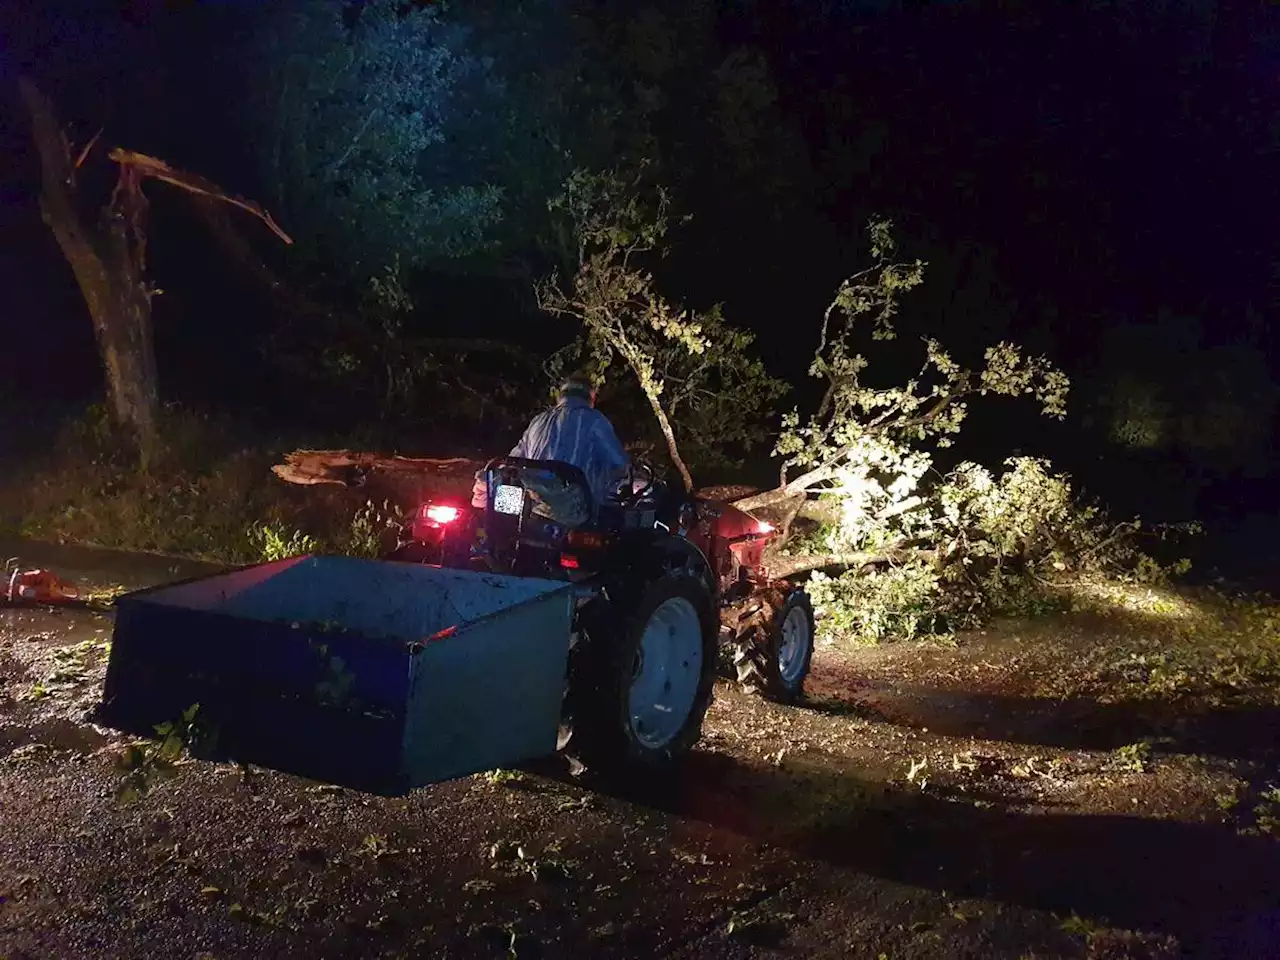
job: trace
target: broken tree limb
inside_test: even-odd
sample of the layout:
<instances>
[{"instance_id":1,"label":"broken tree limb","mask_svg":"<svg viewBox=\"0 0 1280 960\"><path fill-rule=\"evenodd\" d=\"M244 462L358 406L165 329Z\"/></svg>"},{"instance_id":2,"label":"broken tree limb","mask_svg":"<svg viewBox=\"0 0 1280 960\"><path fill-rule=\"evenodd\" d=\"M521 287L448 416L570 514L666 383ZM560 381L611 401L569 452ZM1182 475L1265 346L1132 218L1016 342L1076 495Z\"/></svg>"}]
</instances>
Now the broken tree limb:
<instances>
[{"instance_id":1,"label":"broken tree limb","mask_svg":"<svg viewBox=\"0 0 1280 960\"><path fill-rule=\"evenodd\" d=\"M101 130L76 152L58 121L51 101L25 76L19 80L20 92L28 113L41 168L40 211L74 274L88 308L105 374L108 404L116 425L126 431L137 446L144 470L156 446L159 403L152 326L152 297L158 292L147 280L145 222L148 204L140 186L147 177L159 179L198 195L215 198L255 214L286 243L293 242L260 206L227 193L203 178L179 171L158 159L116 147L107 154L119 166L116 186L95 220L83 215L76 177L101 137Z\"/></svg>"},{"instance_id":2,"label":"broken tree limb","mask_svg":"<svg viewBox=\"0 0 1280 960\"><path fill-rule=\"evenodd\" d=\"M774 506L792 498L818 491L837 477L845 460L868 435L899 433L922 426L934 420L951 404L971 391L966 384L963 388L937 398L924 413L917 416L899 416L896 420L890 410L864 427L856 440L839 448L817 466L769 491L764 491L735 504L742 509L751 510ZM781 469L780 480L785 480L786 464Z\"/></svg>"},{"instance_id":3,"label":"broken tree limb","mask_svg":"<svg viewBox=\"0 0 1280 960\"><path fill-rule=\"evenodd\" d=\"M269 265L232 220L228 206L215 198L204 195L194 196L194 208L204 219L213 236L231 258L266 290L286 318L308 320L334 320L337 311L333 304L321 300L282 277Z\"/></svg>"},{"instance_id":4,"label":"broken tree limb","mask_svg":"<svg viewBox=\"0 0 1280 960\"><path fill-rule=\"evenodd\" d=\"M882 563L899 563L912 559L934 559L937 554L937 550L902 546L892 546L881 550L871 551L804 555L792 557L782 556L766 562L770 577L784 579L817 570L838 569L842 571L856 570Z\"/></svg>"},{"instance_id":5,"label":"broken tree limb","mask_svg":"<svg viewBox=\"0 0 1280 960\"><path fill-rule=\"evenodd\" d=\"M364 503L371 503L379 507L389 504L402 511L414 511L423 501L444 498L470 502L474 473L483 465L482 461L461 457L437 458L415 458L346 450L298 450L286 455L283 462L273 466L272 471L279 480L313 493L306 495L321 510L350 510Z\"/></svg>"},{"instance_id":6,"label":"broken tree limb","mask_svg":"<svg viewBox=\"0 0 1280 960\"><path fill-rule=\"evenodd\" d=\"M246 211L262 220L270 230L286 244L293 245L293 240L273 219L267 211L256 203L228 193L203 177L175 169L162 160L140 153L116 147L109 152L108 157L119 165L129 167L141 175L163 181L197 195L219 200Z\"/></svg>"},{"instance_id":7,"label":"broken tree limb","mask_svg":"<svg viewBox=\"0 0 1280 960\"><path fill-rule=\"evenodd\" d=\"M298 450L286 455L283 463L273 466L272 471L278 479L294 485L320 490L331 490L342 499L350 499L353 494L358 501L391 502L402 508L413 508L425 498L444 495L469 499L474 475L483 465L483 461L462 457L438 458L416 458L343 450Z\"/></svg>"}]
</instances>

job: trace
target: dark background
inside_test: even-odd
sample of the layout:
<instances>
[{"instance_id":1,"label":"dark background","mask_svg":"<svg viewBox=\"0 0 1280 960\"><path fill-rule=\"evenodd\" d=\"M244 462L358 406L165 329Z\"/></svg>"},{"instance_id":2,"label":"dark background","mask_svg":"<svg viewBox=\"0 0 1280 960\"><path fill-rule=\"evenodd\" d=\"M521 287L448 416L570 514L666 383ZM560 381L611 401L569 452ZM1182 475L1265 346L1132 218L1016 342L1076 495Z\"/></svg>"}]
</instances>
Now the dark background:
<instances>
[{"instance_id":1,"label":"dark background","mask_svg":"<svg viewBox=\"0 0 1280 960\"><path fill-rule=\"evenodd\" d=\"M1122 2L842 2L835 0L717 3L717 32L724 47L745 44L766 54L779 90L779 113L803 146L805 176L771 199L782 211L762 227L759 212L690 186L693 223L675 237L677 252L665 276L673 292L699 306L723 299L732 322L751 328L778 375L799 379L813 347L808 334L841 278L860 265L865 220L873 211L894 217L903 235L903 254L931 261L924 286L906 306L904 331L936 335L967 360L1005 336L1050 356L1073 377L1072 415L1062 426L1039 420L1028 404L976 405L958 454L995 462L1014 451L1047 455L1120 511L1140 510L1153 519L1206 519L1232 551L1262 564L1277 503L1273 403L1246 401L1247 419L1220 419L1218 446L1169 443L1145 449L1114 442L1098 398L1107 384L1132 373L1157 380L1166 395L1196 397L1190 381L1218 370L1227 381L1243 380L1225 347L1237 346L1276 382L1280 346L1271 332L1279 278L1277 145L1280 139L1280 11L1275 3L1154 0ZM19 0L0 12L3 170L0 194L0 397L59 408L94 401L103 392L90 325L72 276L35 207L38 173L15 83L20 71L36 77L81 140L103 125L105 138L200 172L247 197L260 194L237 114L241 92L229 72L247 4ZM165 293L156 303L156 330L164 398L260 421L322 423L328 406L292 397L254 346L273 322L269 306L176 195L152 184L152 272ZM488 332L545 352L556 333L533 316L528 281L430 277L434 321L442 331L474 329L479 318ZM1237 424L1262 420L1262 442L1232 444ZM600 3L595 16L632 16L641 3ZM1142 332L1126 340L1113 335L1136 324Z\"/></svg>"}]
</instances>

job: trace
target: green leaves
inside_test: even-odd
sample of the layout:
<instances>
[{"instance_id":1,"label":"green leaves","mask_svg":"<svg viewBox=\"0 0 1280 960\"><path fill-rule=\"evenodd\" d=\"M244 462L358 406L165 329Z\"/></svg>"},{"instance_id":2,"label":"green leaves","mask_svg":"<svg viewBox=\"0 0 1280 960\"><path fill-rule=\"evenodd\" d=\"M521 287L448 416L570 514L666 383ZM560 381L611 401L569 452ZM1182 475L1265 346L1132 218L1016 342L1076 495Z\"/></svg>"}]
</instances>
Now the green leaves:
<instances>
[{"instance_id":1,"label":"green leaves","mask_svg":"<svg viewBox=\"0 0 1280 960\"><path fill-rule=\"evenodd\" d=\"M317 539L296 529L290 531L277 523L259 521L249 527L247 536L253 550L257 555L261 562L272 562L314 552L318 546Z\"/></svg>"},{"instance_id":2,"label":"green leaves","mask_svg":"<svg viewBox=\"0 0 1280 960\"><path fill-rule=\"evenodd\" d=\"M668 199L661 187L646 188L644 168L633 174L575 172L551 206L571 221L579 248L579 267L569 287L555 275L538 286L539 305L546 311L581 323L582 339L554 357L549 369L559 374L570 361L588 359L601 379L615 366L630 373L657 422L662 441L688 487L693 485L685 455L702 465L732 459L732 454L764 440L773 403L788 389L785 384L769 376L762 363L750 355L753 336L726 323L719 305L700 313L671 303L659 293L653 275L641 266L646 257L660 256L668 227Z\"/></svg>"},{"instance_id":3,"label":"green leaves","mask_svg":"<svg viewBox=\"0 0 1280 960\"><path fill-rule=\"evenodd\" d=\"M995 613L1036 614L1061 603L1054 586L1065 578L1097 576L1140 582L1160 582L1184 569L1181 565L1163 567L1140 550L1138 536L1150 533L1136 519L1112 525L1099 509L1078 499L1067 476L1054 472L1046 461L1026 457L1010 458L999 477L976 463L964 462L926 491L917 486L919 464L906 457L896 466L897 480L886 484L864 479L861 491L848 484L827 495L839 505L839 521L827 528L825 549L876 551L892 545L899 554L885 553L893 562L875 568L850 570L833 578L816 573L809 584L815 607L825 615L828 629L839 636L868 643L971 628Z\"/></svg>"},{"instance_id":4,"label":"green leaves","mask_svg":"<svg viewBox=\"0 0 1280 960\"><path fill-rule=\"evenodd\" d=\"M363 4L353 22L346 19L350 8L340 0L310 0L269 5L255 34L258 42L250 52L254 97L252 104L263 168L276 193L275 202L307 254L337 272L360 278L401 254L408 267L463 257L484 249L502 216L503 190L493 182L486 182L478 160L494 135L473 118L493 117L503 96L490 62L474 54L470 32L430 6L415 6L406 13L395 0L376 0Z\"/></svg>"},{"instance_id":5,"label":"green leaves","mask_svg":"<svg viewBox=\"0 0 1280 960\"><path fill-rule=\"evenodd\" d=\"M1055 576L1084 572L1122 573L1131 577L1165 576L1168 572L1136 547L1137 521L1109 525L1097 509L1077 501L1067 477L1053 473L1046 461L1012 458L998 479L978 464L962 463L945 477L931 477L934 450L948 446L962 427L973 396L1034 397L1046 417L1064 417L1069 379L1044 358L1029 356L1007 340L988 346L977 369L960 365L938 339L924 339L924 359L918 373L901 385L872 386L864 382L871 345L896 337L895 321L902 295L922 283L924 263L898 261L890 222L874 219L867 225L873 264L842 282L824 316L810 374L827 383L821 401L807 418L795 410L784 416L774 453L784 462L781 488L741 502L748 510L789 497L820 495L827 503L825 526L806 543L818 562L806 566L804 557L787 557L789 570L850 566L836 577L816 572L808 585L816 606L834 633L867 641L950 632L977 623L995 611L1040 609L1046 603L1043 584Z\"/></svg>"},{"instance_id":6,"label":"green leaves","mask_svg":"<svg viewBox=\"0 0 1280 960\"><path fill-rule=\"evenodd\" d=\"M178 720L158 724L154 727L158 741L138 741L127 746L116 756L115 767L120 776L116 792L117 803L125 804L136 802L149 794L156 785L177 775L177 765L190 747L208 744L214 735L211 731L200 729L197 720L200 704L193 704L184 710Z\"/></svg>"},{"instance_id":7,"label":"green leaves","mask_svg":"<svg viewBox=\"0 0 1280 960\"><path fill-rule=\"evenodd\" d=\"M806 491L866 485L869 472L894 472L914 483L929 465L904 450L925 441L944 448L959 431L967 413L965 398L974 395L1035 396L1046 415L1062 418L1070 382L1045 359L1025 357L1018 346L1004 341L986 349L983 368L976 371L961 367L937 339L924 340L925 359L918 374L901 386L871 387L862 381L871 361L859 350L865 333L872 343L896 337L895 320L902 296L923 282L924 262L894 262L896 249L889 220L871 219L868 228L873 265L844 280L824 315L810 375L827 382L825 393L813 414L803 420L797 410L784 418L774 454L783 460L784 478L788 471L805 471L796 483ZM886 478L879 487L896 482Z\"/></svg>"}]
</instances>

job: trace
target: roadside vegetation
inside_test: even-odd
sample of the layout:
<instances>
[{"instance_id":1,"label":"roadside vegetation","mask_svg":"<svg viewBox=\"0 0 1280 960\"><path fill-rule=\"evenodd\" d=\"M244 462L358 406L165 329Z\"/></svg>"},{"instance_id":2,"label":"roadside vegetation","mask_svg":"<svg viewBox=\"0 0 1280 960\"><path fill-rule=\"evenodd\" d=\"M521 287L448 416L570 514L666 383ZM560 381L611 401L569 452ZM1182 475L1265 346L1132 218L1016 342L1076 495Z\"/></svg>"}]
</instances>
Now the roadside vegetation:
<instances>
[{"instance_id":1,"label":"roadside vegetation","mask_svg":"<svg viewBox=\"0 0 1280 960\"><path fill-rule=\"evenodd\" d=\"M634 4L281 0L272 4L202 5L162 44L126 97L114 76L88 101L45 71L19 84L40 169L40 213L81 292L105 372L98 404L59 416L0 407L0 535L246 565L314 552L378 557L420 497L470 491L469 467L399 488L356 470L349 482L309 486L284 482L272 470L300 449L448 458L503 453L566 372L589 371L618 433L685 491L716 485L777 530L770 570L807 583L820 634L804 699L784 706L721 683L676 791L655 781L622 792L543 768L490 771L389 800L221 761L198 702L138 740L94 725L111 645L112 583L84 584L77 605L0 610L0 807L21 830L0 831L0 958L80 955L125 939L137 955L314 955L318 944L354 957L488 951L491 956L761 956L777 945L792 956L1165 958L1213 946L1240 916L1274 923L1280 864L1280 604L1188 573L1200 526L1188 521L1214 477L1239 480L1267 459L1280 390L1271 380L1265 310L1223 323L1246 283L1193 307L1189 287L1161 279L1149 296L1089 271L1090 217L1112 207L1102 183L1082 205L1068 170L1024 162L998 188L1044 223L977 216L1010 136L970 140L921 76L936 67L947 84L1001 83L999 69L959 71L919 50L872 85L875 31L842 28L862 60L828 96L803 95L774 69L778 31L746 29L750 5L662 0ZM1128 113L1091 101L1075 134L1055 95L993 117L1047 116L1062 142L1127 125ZM1118 513L1092 497L1122 471L1145 516ZM341 698L353 675L326 651L316 697ZM198 124L181 133L153 93L171 86ZM197 35L220 50L179 70ZM1160 264L1153 225L1130 231ZM1101 257L1118 276L1131 261L1118 249ZM1189 113L1154 130L1206 127ZM215 173L253 199L232 195L203 177ZM180 150L165 160L117 145Z\"/></svg>"},{"instance_id":2,"label":"roadside vegetation","mask_svg":"<svg viewBox=\"0 0 1280 960\"><path fill-rule=\"evenodd\" d=\"M915 289L928 281L926 263L899 258L891 223L874 218L867 227L867 264L840 282L827 309L818 317L809 384L789 384L769 374L748 333L731 325L719 308L698 312L667 299L649 265L666 255L669 195L642 171L636 174L574 172L550 205L578 241L574 270L537 282L537 301L546 313L568 322L569 343L543 359L547 387L566 369L586 365L613 391L621 410L648 411L633 426L667 457L675 484L694 489L696 471L727 468L770 451L780 478L773 489L748 491L737 503L774 522L780 533L771 566L779 576L807 577L825 639L843 644L951 637L1000 615L1035 615L1062 609L1076 581L1165 588L1187 569L1175 539L1196 527L1147 527L1136 519L1115 521L1074 492L1070 479L1041 458L1014 456L994 468L964 460L940 474L936 458L960 438L971 404L1030 403L1051 420L1065 416L1069 381L1050 361L1004 341L987 347L973 368L958 363L939 340L925 337L917 375L890 387L878 375ZM104 407L62 425L50 450L18 471L4 500L14 531L24 536L190 556L232 565L316 551L377 556L412 503L370 496L359 487L297 488L278 480L270 470L292 446L243 440L232 425L178 407L163 407L145 457ZM370 370L394 344L398 328L386 319L413 309L395 268L374 279L356 314L391 340L371 344ZM415 380L397 378L412 399Z\"/></svg>"},{"instance_id":3,"label":"roadside vegetation","mask_svg":"<svg viewBox=\"0 0 1280 960\"><path fill-rule=\"evenodd\" d=\"M95 407L60 424L49 447L11 468L0 491L0 531L34 539L181 556L230 565L270 560L317 550L372 556L399 516L392 505L334 491L301 491L275 479L270 468L298 444L272 442L207 415L169 406L162 411L153 459L141 470L129 445L120 440L103 408Z\"/></svg>"}]
</instances>

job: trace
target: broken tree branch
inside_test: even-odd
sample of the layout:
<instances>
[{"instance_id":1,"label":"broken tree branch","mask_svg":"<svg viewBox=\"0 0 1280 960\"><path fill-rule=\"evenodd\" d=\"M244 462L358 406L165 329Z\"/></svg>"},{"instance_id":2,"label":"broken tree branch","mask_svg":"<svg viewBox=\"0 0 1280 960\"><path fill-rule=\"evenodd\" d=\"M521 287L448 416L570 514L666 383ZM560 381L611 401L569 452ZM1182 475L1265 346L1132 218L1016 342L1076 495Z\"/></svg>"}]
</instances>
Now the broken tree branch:
<instances>
[{"instance_id":1,"label":"broken tree branch","mask_svg":"<svg viewBox=\"0 0 1280 960\"><path fill-rule=\"evenodd\" d=\"M277 477L289 483L307 486L319 485L358 486L364 485L370 476L377 474L438 479L472 475L483 463L477 460L462 457L442 458L412 458L342 450L299 450L287 454L284 463L273 466L272 471Z\"/></svg>"},{"instance_id":2,"label":"broken tree branch","mask_svg":"<svg viewBox=\"0 0 1280 960\"><path fill-rule=\"evenodd\" d=\"M842 571L857 570L880 563L899 563L913 558L932 559L938 555L935 549L907 546L901 542L879 550L803 555L791 557L780 557L766 563L770 577L782 579L817 570L838 569Z\"/></svg>"},{"instance_id":3,"label":"broken tree branch","mask_svg":"<svg viewBox=\"0 0 1280 960\"><path fill-rule=\"evenodd\" d=\"M73 169L78 169L83 165L92 149L96 144L100 138L105 128L100 128L97 132L84 146L77 157L73 165Z\"/></svg>"}]
</instances>

